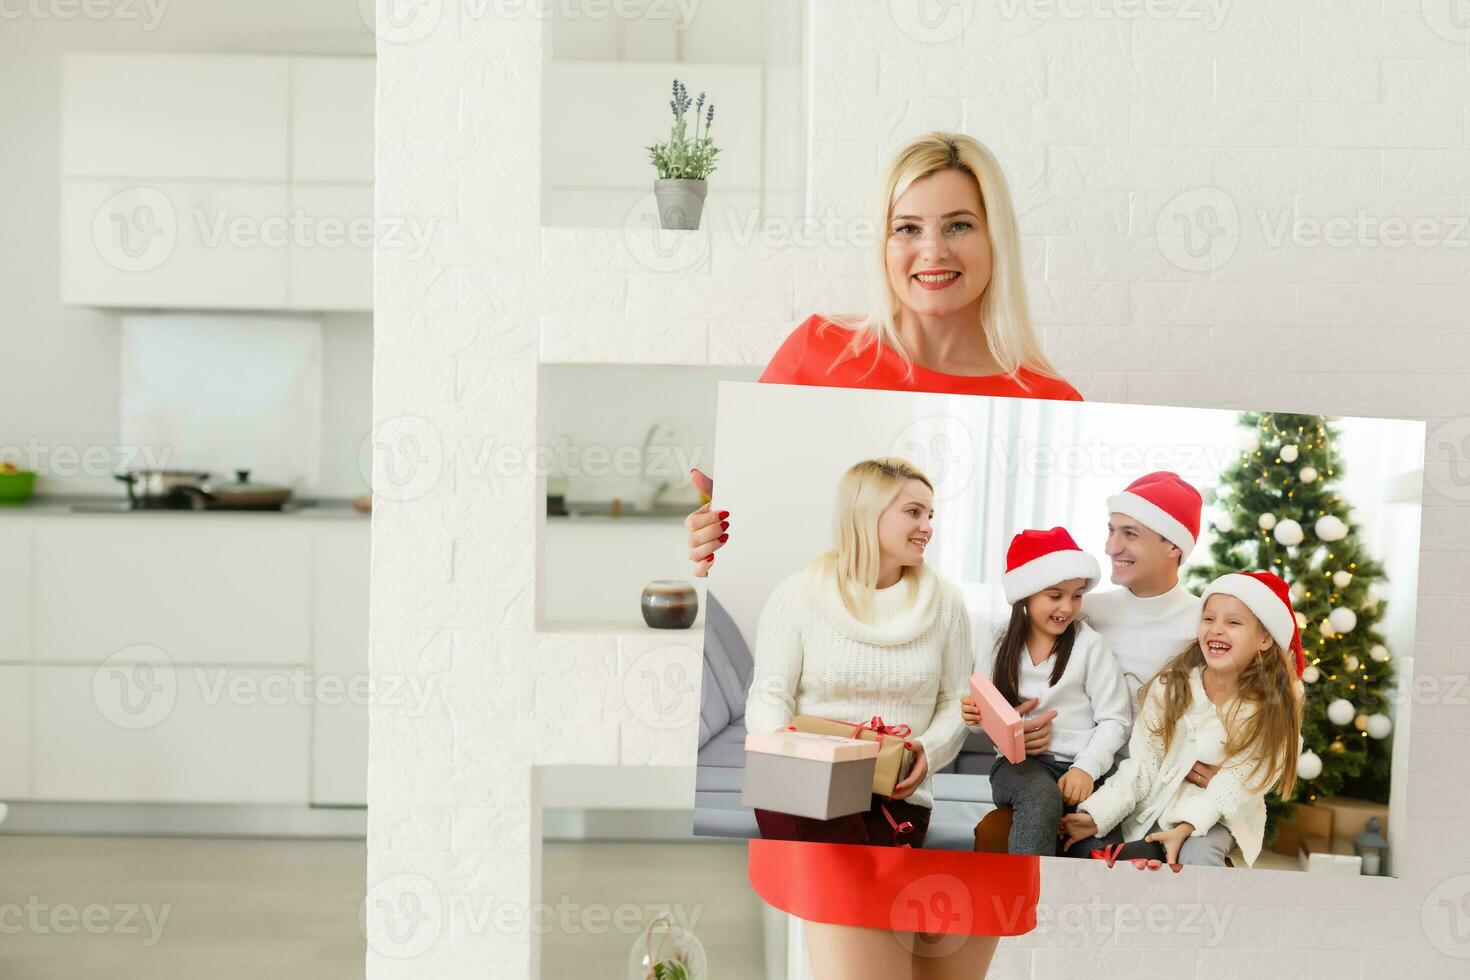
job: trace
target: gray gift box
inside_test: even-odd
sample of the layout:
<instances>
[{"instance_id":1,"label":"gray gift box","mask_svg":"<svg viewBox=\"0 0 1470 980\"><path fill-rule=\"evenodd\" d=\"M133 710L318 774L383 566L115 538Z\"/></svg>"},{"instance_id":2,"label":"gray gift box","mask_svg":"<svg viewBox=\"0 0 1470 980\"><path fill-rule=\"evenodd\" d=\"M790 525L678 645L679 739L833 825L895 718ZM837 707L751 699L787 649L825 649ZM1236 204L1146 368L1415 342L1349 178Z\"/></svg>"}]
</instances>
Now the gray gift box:
<instances>
[{"instance_id":1,"label":"gray gift box","mask_svg":"<svg viewBox=\"0 0 1470 980\"><path fill-rule=\"evenodd\" d=\"M869 810L879 744L873 741L795 731L781 731L765 734L747 734L741 804L776 812L824 820Z\"/></svg>"}]
</instances>

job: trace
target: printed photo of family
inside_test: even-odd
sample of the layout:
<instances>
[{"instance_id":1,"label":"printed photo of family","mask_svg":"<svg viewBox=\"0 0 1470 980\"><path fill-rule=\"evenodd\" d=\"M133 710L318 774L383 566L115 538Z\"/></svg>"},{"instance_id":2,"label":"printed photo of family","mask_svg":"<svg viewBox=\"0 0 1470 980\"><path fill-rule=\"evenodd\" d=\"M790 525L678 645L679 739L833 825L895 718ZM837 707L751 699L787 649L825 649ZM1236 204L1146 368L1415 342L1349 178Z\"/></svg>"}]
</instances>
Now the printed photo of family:
<instances>
[{"instance_id":1,"label":"printed photo of family","mask_svg":"<svg viewBox=\"0 0 1470 980\"><path fill-rule=\"evenodd\" d=\"M1297 868L1330 873L1387 874L1406 769L1391 734L1408 723L1408 699L1395 696L1411 677L1422 468L1423 424L1411 421L722 383L714 469L731 532L708 584L695 834L1087 859L1154 869L1186 866Z\"/></svg>"}]
</instances>

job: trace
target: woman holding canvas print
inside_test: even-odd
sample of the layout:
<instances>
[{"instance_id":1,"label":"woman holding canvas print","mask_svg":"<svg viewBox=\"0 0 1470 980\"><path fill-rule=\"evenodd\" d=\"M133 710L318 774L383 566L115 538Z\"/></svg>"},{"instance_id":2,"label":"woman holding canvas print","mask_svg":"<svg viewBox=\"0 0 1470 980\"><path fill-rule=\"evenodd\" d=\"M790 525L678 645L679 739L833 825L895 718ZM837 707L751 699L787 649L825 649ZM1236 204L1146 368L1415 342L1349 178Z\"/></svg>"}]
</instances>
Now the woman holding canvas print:
<instances>
[{"instance_id":1,"label":"woman holding canvas print","mask_svg":"<svg viewBox=\"0 0 1470 980\"><path fill-rule=\"evenodd\" d=\"M1074 400L1082 398L1049 364L1032 324L1025 292L1017 223L1003 171L991 152L968 135L934 131L901 146L881 180L875 215L883 232L877 245L867 316L810 316L786 339L761 377L762 382ZM748 864L751 884L765 901L804 920L813 969L820 980L909 977L977 980L986 974L999 937L1034 929L1040 865L1035 857L751 839ZM702 577L729 538L730 514L707 503L686 520L691 559ZM694 477L708 496L713 486L697 470ZM1038 734L1048 734L1049 721L1037 721Z\"/></svg>"}]
</instances>

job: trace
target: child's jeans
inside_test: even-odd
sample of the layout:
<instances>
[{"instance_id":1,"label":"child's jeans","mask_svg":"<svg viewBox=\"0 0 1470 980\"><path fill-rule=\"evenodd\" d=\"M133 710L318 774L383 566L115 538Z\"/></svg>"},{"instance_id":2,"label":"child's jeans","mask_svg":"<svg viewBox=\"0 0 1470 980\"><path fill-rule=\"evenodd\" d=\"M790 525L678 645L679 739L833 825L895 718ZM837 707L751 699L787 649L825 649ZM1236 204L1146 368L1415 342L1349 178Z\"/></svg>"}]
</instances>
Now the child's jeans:
<instances>
[{"instance_id":1,"label":"child's jeans","mask_svg":"<svg viewBox=\"0 0 1470 980\"><path fill-rule=\"evenodd\" d=\"M1178 856L1178 864L1225 867L1225 861L1234 846L1233 836L1225 825L1217 823L1201 836L1187 838L1182 842ZM1092 846L1100 847L1124 842L1121 827L1116 827L1107 835L1089 840L1098 842ZM1143 836L1158 833L1164 830L1156 822ZM1069 851L1070 856L1087 856L1075 854Z\"/></svg>"},{"instance_id":2,"label":"child's jeans","mask_svg":"<svg viewBox=\"0 0 1470 980\"><path fill-rule=\"evenodd\" d=\"M1064 803L1057 781L1073 766L1071 760L1061 760L1047 752L1026 757L1022 762L1014 764L998 755L990 773L993 803L1010 806L1014 811L1007 844L1009 854L1058 855L1060 842L1058 832L1062 815L1076 810L1075 806ZM1088 850L1078 854L1075 847L1067 852L1071 856L1088 856ZM1110 773L1095 781L1100 786Z\"/></svg>"}]
</instances>

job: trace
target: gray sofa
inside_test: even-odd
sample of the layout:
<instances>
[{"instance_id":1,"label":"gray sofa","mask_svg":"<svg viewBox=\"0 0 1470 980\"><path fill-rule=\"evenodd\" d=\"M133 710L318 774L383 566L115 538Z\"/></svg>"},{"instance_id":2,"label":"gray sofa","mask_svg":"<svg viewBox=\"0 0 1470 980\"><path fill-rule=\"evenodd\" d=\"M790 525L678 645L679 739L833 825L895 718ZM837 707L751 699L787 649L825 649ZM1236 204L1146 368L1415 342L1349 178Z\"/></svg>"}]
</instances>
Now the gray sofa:
<instances>
[{"instance_id":1,"label":"gray sofa","mask_svg":"<svg viewBox=\"0 0 1470 980\"><path fill-rule=\"evenodd\" d=\"M751 838L760 835L752 812L740 803L744 758L744 707L753 672L753 658L743 635L712 593L706 599L704 650L694 824L697 835ZM935 805L924 847L932 849L972 850L974 825L993 809L988 774L995 755L988 737L971 733L956 760L933 775Z\"/></svg>"}]
</instances>

